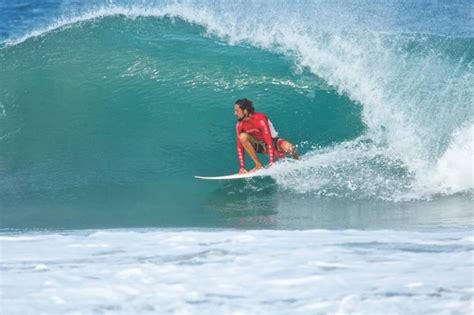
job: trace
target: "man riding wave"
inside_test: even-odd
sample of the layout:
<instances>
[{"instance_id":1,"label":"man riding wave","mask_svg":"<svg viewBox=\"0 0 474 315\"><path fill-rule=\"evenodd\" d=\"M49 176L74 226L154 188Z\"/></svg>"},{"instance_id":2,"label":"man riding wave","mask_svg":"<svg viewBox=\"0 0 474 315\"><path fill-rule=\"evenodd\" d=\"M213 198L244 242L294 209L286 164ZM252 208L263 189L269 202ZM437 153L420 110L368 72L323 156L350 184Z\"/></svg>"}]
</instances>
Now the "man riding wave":
<instances>
[{"instance_id":1,"label":"man riding wave","mask_svg":"<svg viewBox=\"0 0 474 315\"><path fill-rule=\"evenodd\" d=\"M236 125L236 142L237 154L239 162L239 174L248 172L245 168L244 153L244 149L254 162L256 166L249 172L253 172L263 167L258 158L257 153L267 154L269 158L269 165L275 162L275 157L280 158L288 156L298 160L298 157L295 146L289 142L279 137L270 120L262 113L255 112L252 101L245 98L236 101L234 107L234 114L238 121Z\"/></svg>"}]
</instances>

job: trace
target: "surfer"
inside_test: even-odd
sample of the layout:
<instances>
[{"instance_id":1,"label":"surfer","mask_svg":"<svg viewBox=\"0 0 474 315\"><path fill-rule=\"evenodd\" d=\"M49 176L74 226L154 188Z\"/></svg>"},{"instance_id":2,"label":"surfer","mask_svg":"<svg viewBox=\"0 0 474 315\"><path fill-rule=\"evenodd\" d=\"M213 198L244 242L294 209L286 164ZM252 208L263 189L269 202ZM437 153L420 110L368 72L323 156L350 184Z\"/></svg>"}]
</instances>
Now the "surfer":
<instances>
[{"instance_id":1,"label":"surfer","mask_svg":"<svg viewBox=\"0 0 474 315\"><path fill-rule=\"evenodd\" d=\"M234 114L238 121L236 125L236 142L237 154L239 162L239 174L248 172L245 168L244 155L243 148L255 163L255 167L250 172L253 172L263 167L258 158L256 153L260 153L267 154L269 158L269 165L273 164L276 157L281 158L286 156L290 156L296 160L298 157L295 146L289 142L279 137L270 120L263 114L255 111L252 101L245 98L236 100L234 107Z\"/></svg>"}]
</instances>

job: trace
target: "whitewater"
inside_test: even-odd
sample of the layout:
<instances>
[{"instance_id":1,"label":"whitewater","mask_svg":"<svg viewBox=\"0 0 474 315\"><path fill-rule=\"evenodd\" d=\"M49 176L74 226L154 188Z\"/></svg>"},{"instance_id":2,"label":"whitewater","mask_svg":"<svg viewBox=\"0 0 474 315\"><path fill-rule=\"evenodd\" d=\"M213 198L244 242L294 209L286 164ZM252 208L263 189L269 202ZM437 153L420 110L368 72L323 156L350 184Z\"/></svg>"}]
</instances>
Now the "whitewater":
<instances>
[{"instance_id":1,"label":"whitewater","mask_svg":"<svg viewBox=\"0 0 474 315\"><path fill-rule=\"evenodd\" d=\"M16 1L0 4L0 238L1 313L10 314L316 314L472 314L474 302L473 238L474 35L471 1L394 2L340 1L295 2L285 1L50 1ZM301 161L281 160L267 171L271 177L224 183L197 181L193 175L222 175L237 172L233 102L243 96L252 99L257 109L269 116L281 136L297 144Z\"/></svg>"},{"instance_id":2,"label":"whitewater","mask_svg":"<svg viewBox=\"0 0 474 315\"><path fill-rule=\"evenodd\" d=\"M471 234L460 232L435 233L376 231L339 231L317 230L284 232L280 231L185 231L180 230L86 231L81 232L49 233L1 236L3 250L2 273L8 275L3 279L2 309L7 314L57 314L154 314L158 313L183 314L289 314L381 314L469 314L472 309L472 278L465 276L472 273L473 238ZM30 253L38 248L42 249L43 257L32 257Z\"/></svg>"}]
</instances>

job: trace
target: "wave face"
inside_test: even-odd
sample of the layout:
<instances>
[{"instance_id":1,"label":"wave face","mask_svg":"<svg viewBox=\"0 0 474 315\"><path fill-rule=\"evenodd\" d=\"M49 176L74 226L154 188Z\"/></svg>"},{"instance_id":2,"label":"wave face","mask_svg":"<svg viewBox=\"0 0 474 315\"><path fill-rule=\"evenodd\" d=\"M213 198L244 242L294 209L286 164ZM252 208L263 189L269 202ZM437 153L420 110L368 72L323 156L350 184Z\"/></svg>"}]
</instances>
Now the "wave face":
<instances>
[{"instance_id":1,"label":"wave face","mask_svg":"<svg viewBox=\"0 0 474 315\"><path fill-rule=\"evenodd\" d=\"M9 35L0 49L0 185L5 227L22 226L24 217L44 217L44 209L48 209L50 224L61 226L66 217L85 210L84 217L74 217L72 227L103 221L113 213L103 209L121 209L115 225L122 226L130 211L143 211L161 225L212 225L215 219L202 204L225 208L250 207L254 199L274 208L275 196L282 193L297 199L304 195L319 200L334 199L399 201L429 199L442 195L471 194L473 189L472 156L474 81L474 42L463 2L454 2L446 12L436 7L408 8L393 4L362 5L333 2L315 5L278 3L271 6L263 2L243 5L226 3L148 2L139 7L125 3L108 5L97 2L79 6L74 1L61 4L61 17L28 33ZM273 180L261 180L226 186L215 192L206 184L192 180L192 176L226 174L236 170L233 100L244 97L252 99L258 109L269 116L282 137L297 143L303 155L302 162L287 161L276 165L271 172ZM222 207L222 200L237 193L245 194L245 201L235 200ZM130 225L147 225L146 215L142 222L131 219ZM441 21L458 16L454 24ZM55 223L55 216L63 217L62 223Z\"/></svg>"}]
</instances>

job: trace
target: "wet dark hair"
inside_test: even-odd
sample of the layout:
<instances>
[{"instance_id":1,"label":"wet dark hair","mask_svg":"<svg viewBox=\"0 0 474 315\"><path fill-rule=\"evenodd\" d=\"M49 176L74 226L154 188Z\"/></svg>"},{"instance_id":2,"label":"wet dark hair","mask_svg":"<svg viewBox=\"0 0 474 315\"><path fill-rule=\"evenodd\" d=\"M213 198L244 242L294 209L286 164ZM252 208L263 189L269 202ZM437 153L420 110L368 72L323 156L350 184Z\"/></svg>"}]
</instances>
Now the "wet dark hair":
<instances>
[{"instance_id":1,"label":"wet dark hair","mask_svg":"<svg viewBox=\"0 0 474 315\"><path fill-rule=\"evenodd\" d=\"M247 110L249 114L254 113L255 111L252 101L248 99L244 98L242 99L237 99L239 100L235 101L235 104L239 105L240 109L243 110Z\"/></svg>"}]
</instances>

